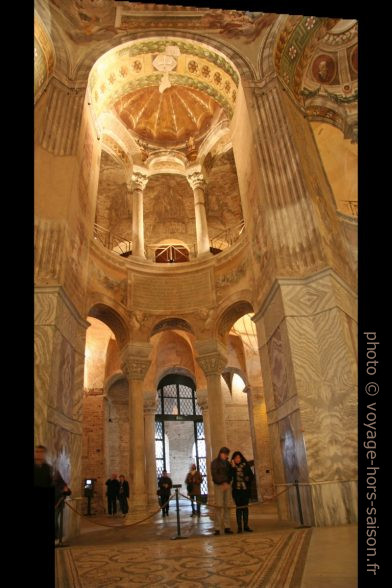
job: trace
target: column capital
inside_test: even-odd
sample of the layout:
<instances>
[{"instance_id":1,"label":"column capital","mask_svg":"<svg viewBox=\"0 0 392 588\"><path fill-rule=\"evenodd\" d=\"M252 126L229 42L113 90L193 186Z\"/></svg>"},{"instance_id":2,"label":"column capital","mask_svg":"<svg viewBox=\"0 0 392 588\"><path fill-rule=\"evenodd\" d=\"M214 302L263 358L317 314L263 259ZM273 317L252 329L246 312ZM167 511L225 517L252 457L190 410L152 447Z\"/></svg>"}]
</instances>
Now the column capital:
<instances>
[{"instance_id":1,"label":"column capital","mask_svg":"<svg viewBox=\"0 0 392 588\"><path fill-rule=\"evenodd\" d=\"M151 349L151 345L147 343L148 344L134 344L128 345L121 351L121 367L128 380L143 380L150 366L151 362L149 356Z\"/></svg>"},{"instance_id":2,"label":"column capital","mask_svg":"<svg viewBox=\"0 0 392 588\"><path fill-rule=\"evenodd\" d=\"M188 174L187 177L188 182L193 190L197 188L205 189L206 183L203 175L201 171L197 170L195 170Z\"/></svg>"},{"instance_id":3,"label":"column capital","mask_svg":"<svg viewBox=\"0 0 392 588\"><path fill-rule=\"evenodd\" d=\"M198 353L197 360L203 371L207 375L220 374L226 365L227 363L226 349L222 344L214 340L207 340L205 341L196 341L195 346Z\"/></svg>"},{"instance_id":4,"label":"column capital","mask_svg":"<svg viewBox=\"0 0 392 588\"><path fill-rule=\"evenodd\" d=\"M141 167L134 166L130 179L127 184L128 189L131 190L137 189L143 191L148 183L149 177L147 170Z\"/></svg>"}]
</instances>

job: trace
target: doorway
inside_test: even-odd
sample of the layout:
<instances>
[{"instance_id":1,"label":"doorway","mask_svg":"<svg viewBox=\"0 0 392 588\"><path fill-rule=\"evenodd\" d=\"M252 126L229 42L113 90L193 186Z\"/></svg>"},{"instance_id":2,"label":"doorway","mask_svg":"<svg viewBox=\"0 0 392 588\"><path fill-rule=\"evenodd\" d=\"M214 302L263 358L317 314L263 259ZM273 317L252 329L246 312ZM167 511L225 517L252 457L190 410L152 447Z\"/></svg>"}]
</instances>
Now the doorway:
<instances>
[{"instance_id":1,"label":"doorway","mask_svg":"<svg viewBox=\"0 0 392 588\"><path fill-rule=\"evenodd\" d=\"M155 440L157 477L161 476L163 469L168 472L174 484L183 484L192 463L195 463L202 476L201 494L206 498L208 493L206 449L202 412L197 402L195 385L192 379L186 376L175 374L169 374L159 382L157 393L157 409L155 419Z\"/></svg>"}]
</instances>

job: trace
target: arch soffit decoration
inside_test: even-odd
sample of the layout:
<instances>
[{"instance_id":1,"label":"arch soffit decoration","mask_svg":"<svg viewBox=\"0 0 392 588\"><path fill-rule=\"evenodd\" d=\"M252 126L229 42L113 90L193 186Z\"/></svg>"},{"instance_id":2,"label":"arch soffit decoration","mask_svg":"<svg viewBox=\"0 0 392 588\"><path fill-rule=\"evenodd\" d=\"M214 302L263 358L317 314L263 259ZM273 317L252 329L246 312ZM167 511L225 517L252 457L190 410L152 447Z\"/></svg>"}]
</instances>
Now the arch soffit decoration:
<instances>
[{"instance_id":1,"label":"arch soffit decoration","mask_svg":"<svg viewBox=\"0 0 392 588\"><path fill-rule=\"evenodd\" d=\"M353 56L358 43L357 22L336 18L321 18L310 16L281 15L269 31L269 38L260 52L258 60L260 75L272 75L273 70L292 99L301 109L309 120L323 122L330 124L340 129L346 138L357 141L357 101L358 97L357 70L357 52L355 60ZM341 68L342 63L347 64Z\"/></svg>"},{"instance_id":2,"label":"arch soffit decoration","mask_svg":"<svg viewBox=\"0 0 392 588\"><path fill-rule=\"evenodd\" d=\"M103 303L97 302L91 306L87 316L91 316L103 322L111 329L115 336L120 350L122 348L129 342L129 331L125 319L115 310L111 307Z\"/></svg>"},{"instance_id":3,"label":"arch soffit decoration","mask_svg":"<svg viewBox=\"0 0 392 588\"><path fill-rule=\"evenodd\" d=\"M150 337L159 333L163 331L170 330L179 330L185 331L189 333L194 334L194 332L190 324L185 320L180 318L174 317L170 317L172 318L168 318L161 320L155 324L150 333Z\"/></svg>"}]
</instances>

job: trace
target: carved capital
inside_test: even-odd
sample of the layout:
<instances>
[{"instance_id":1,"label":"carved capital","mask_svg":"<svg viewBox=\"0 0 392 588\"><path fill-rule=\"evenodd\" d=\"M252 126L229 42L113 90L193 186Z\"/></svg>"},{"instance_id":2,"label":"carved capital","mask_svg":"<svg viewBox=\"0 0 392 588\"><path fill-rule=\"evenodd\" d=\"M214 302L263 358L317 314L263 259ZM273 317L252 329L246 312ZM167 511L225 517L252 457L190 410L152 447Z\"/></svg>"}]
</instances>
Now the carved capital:
<instances>
[{"instance_id":1,"label":"carved capital","mask_svg":"<svg viewBox=\"0 0 392 588\"><path fill-rule=\"evenodd\" d=\"M121 356L121 367L128 380L143 380L151 363L149 356L151 349L151 345L139 343L141 344L132 344L123 349Z\"/></svg>"},{"instance_id":2,"label":"carved capital","mask_svg":"<svg viewBox=\"0 0 392 588\"><path fill-rule=\"evenodd\" d=\"M147 175L143 173L138 171L133 173L131 178L131 182L127 184L130 190L135 190L135 189L143 191L148 183L148 179L149 179Z\"/></svg>"},{"instance_id":3,"label":"carved capital","mask_svg":"<svg viewBox=\"0 0 392 588\"><path fill-rule=\"evenodd\" d=\"M149 368L151 362L149 360L145 360L138 358L128 358L127 361L122 363L122 369L128 380L143 380Z\"/></svg>"},{"instance_id":4,"label":"carved capital","mask_svg":"<svg viewBox=\"0 0 392 588\"><path fill-rule=\"evenodd\" d=\"M194 189L200 188L204 190L206 185L204 178L202 173L196 171L187 176L187 179L193 191Z\"/></svg>"},{"instance_id":5,"label":"carved capital","mask_svg":"<svg viewBox=\"0 0 392 588\"><path fill-rule=\"evenodd\" d=\"M197 360L206 376L210 375L219 374L219 376L227 363L227 358L218 352L214 352L197 357Z\"/></svg>"}]
</instances>

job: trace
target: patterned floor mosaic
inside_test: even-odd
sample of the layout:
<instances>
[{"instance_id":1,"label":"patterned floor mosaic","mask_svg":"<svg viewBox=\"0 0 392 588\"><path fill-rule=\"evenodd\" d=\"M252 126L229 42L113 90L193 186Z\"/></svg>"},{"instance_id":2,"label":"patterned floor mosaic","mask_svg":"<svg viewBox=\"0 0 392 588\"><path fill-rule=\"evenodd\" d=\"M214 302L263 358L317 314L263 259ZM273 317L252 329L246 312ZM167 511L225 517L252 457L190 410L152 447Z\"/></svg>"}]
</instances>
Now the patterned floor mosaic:
<instances>
[{"instance_id":1,"label":"patterned floor mosaic","mask_svg":"<svg viewBox=\"0 0 392 588\"><path fill-rule=\"evenodd\" d=\"M311 529L292 529L265 534L258 532L251 535L239 535L215 537L192 537L183 541L157 541L120 543L109 545L80 545L56 550L56 588L96 588L155 587L202 588L206 587L299 588L306 555L311 535Z\"/></svg>"}]
</instances>

